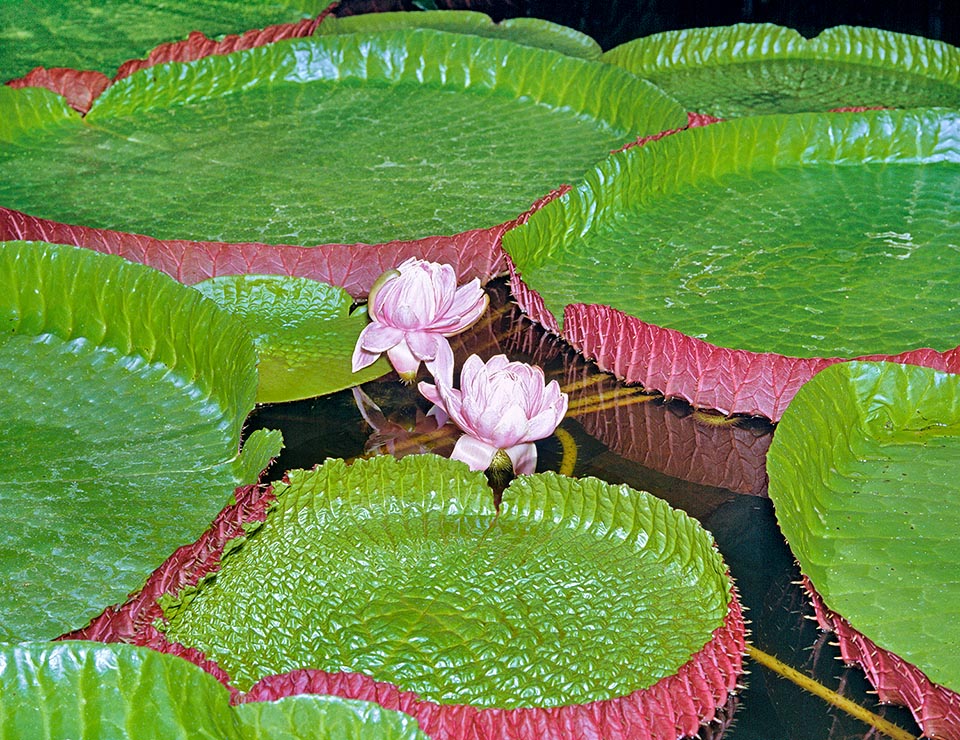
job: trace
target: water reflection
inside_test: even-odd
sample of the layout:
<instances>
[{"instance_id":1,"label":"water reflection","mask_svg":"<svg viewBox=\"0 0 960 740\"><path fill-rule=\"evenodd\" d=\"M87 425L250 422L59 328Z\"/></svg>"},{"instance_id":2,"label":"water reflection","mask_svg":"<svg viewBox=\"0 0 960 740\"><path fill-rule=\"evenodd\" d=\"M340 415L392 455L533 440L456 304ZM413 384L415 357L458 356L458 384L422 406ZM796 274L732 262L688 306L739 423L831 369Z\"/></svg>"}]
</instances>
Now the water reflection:
<instances>
[{"instance_id":1,"label":"water reflection","mask_svg":"<svg viewBox=\"0 0 960 740\"><path fill-rule=\"evenodd\" d=\"M914 736L921 734L906 709L878 706L861 672L841 665L838 651L809 618L813 613L796 581L799 577L794 560L780 534L766 490L764 458L775 428L763 419L723 419L693 411L689 406L625 385L584 360L560 341L526 319L509 299L509 289L502 280L490 284L491 310L473 329L450 340L459 365L472 352L484 359L499 353L543 368L548 380L555 378L570 395L570 411L561 426L576 446L573 476L591 476L649 491L698 519L713 535L738 586L752 632L749 639L755 645L852 700L907 729ZM450 425L438 428L427 412L430 404L392 374L359 388L312 400L259 408L249 420L247 432L260 427L282 428L287 446L267 476L275 479L286 469L311 467L329 457L355 458L377 454L407 455L428 452L449 456L459 432ZM745 689L728 706L720 722L702 729L701 738L733 740L844 740L881 738L871 727L845 714L761 666L748 662ZM553 437L538 444L539 470L557 470L571 458L570 444Z\"/></svg>"}]
</instances>

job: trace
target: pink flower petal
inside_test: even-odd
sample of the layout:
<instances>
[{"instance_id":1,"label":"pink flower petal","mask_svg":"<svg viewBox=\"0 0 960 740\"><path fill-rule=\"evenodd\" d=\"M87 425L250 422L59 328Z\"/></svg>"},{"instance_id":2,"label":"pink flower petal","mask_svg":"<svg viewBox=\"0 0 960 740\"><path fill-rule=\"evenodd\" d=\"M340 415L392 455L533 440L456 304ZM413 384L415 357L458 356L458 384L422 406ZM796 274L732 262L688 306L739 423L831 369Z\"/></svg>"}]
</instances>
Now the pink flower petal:
<instances>
[{"instance_id":1,"label":"pink flower petal","mask_svg":"<svg viewBox=\"0 0 960 740\"><path fill-rule=\"evenodd\" d=\"M436 356L431 360L425 360L425 364L428 370L434 377L438 383L447 387L452 387L453 381L453 372L455 362L452 350L447 340L441 337L437 337L438 342Z\"/></svg>"},{"instance_id":2,"label":"pink flower petal","mask_svg":"<svg viewBox=\"0 0 960 740\"><path fill-rule=\"evenodd\" d=\"M523 443L503 450L511 460L513 467L514 475L529 475L535 473L537 462L537 447L532 443Z\"/></svg>"},{"instance_id":3,"label":"pink flower petal","mask_svg":"<svg viewBox=\"0 0 960 740\"><path fill-rule=\"evenodd\" d=\"M473 470L481 471L487 469L498 449L465 433L458 439L450 458L465 462Z\"/></svg>"},{"instance_id":4,"label":"pink flower petal","mask_svg":"<svg viewBox=\"0 0 960 740\"><path fill-rule=\"evenodd\" d=\"M396 371L406 380L412 381L416 374L421 362L410 350L405 341L401 342L387 351L387 357Z\"/></svg>"},{"instance_id":5,"label":"pink flower petal","mask_svg":"<svg viewBox=\"0 0 960 740\"><path fill-rule=\"evenodd\" d=\"M404 338L409 348L414 355L422 360L432 360L437 356L438 348L438 344L443 343L449 345L446 339L439 335L431 332L414 330L406 333Z\"/></svg>"},{"instance_id":6,"label":"pink flower petal","mask_svg":"<svg viewBox=\"0 0 960 740\"><path fill-rule=\"evenodd\" d=\"M378 354L388 350L403 341L404 335L400 329L377 322L373 322L364 327L358 338L358 344L368 351Z\"/></svg>"},{"instance_id":7,"label":"pink flower petal","mask_svg":"<svg viewBox=\"0 0 960 740\"><path fill-rule=\"evenodd\" d=\"M372 353L364 350L358 342L355 348L352 358L352 372L356 372L374 363L379 358L381 353Z\"/></svg>"}]
</instances>

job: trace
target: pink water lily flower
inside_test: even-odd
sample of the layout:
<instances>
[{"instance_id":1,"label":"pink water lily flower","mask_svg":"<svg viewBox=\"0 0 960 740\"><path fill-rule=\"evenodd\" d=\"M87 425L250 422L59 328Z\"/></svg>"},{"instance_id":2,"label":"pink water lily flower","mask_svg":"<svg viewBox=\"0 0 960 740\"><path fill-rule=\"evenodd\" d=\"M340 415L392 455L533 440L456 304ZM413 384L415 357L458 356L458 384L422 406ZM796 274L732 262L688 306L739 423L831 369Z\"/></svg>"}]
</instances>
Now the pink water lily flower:
<instances>
[{"instance_id":1,"label":"pink water lily flower","mask_svg":"<svg viewBox=\"0 0 960 740\"><path fill-rule=\"evenodd\" d=\"M413 382L422 361L435 377L442 375L452 384L453 355L447 338L463 331L476 322L486 309L489 301L477 278L458 288L455 271L451 266L410 258L393 270L386 271L376 282L369 295L368 308L371 321L360 334L352 359L353 372L372 364L384 351L395 369L406 382Z\"/></svg>"},{"instance_id":2,"label":"pink water lily flower","mask_svg":"<svg viewBox=\"0 0 960 740\"><path fill-rule=\"evenodd\" d=\"M541 368L510 360L504 355L496 355L485 363L476 355L471 355L462 366L459 390L439 379L436 385L420 382L419 391L465 433L457 441L451 457L465 462L474 470L486 470L500 450L509 457L515 474L535 473L537 457L535 442L552 434L565 416L569 397L561 391L555 379L547 385Z\"/></svg>"}]
</instances>

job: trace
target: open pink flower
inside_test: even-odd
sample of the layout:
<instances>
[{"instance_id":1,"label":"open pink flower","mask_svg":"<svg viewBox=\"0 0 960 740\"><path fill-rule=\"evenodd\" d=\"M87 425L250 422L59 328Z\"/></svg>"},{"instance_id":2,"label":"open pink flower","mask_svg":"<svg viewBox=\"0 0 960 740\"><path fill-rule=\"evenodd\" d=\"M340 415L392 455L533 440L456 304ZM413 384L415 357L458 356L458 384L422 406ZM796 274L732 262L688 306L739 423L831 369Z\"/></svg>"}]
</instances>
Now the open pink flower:
<instances>
[{"instance_id":1,"label":"open pink flower","mask_svg":"<svg viewBox=\"0 0 960 740\"><path fill-rule=\"evenodd\" d=\"M369 294L368 307L371 322L361 331L352 359L353 372L372 364L384 351L393 366L404 380L412 382L422 361L436 378L442 376L452 383L453 354L446 338L462 332L474 323L486 310L488 298L477 279L457 288L455 271L451 266L410 258L394 270L386 271L377 281Z\"/></svg>"},{"instance_id":2,"label":"open pink flower","mask_svg":"<svg viewBox=\"0 0 960 740\"><path fill-rule=\"evenodd\" d=\"M465 462L474 470L487 470L499 450L507 453L516 474L535 473L537 456L535 442L552 434L567 413L568 399L555 380L546 385L541 368L510 361L503 355L496 355L485 363L476 355L471 355L462 366L459 390L437 377L437 385L420 383L418 390L465 433L457 442L451 457Z\"/></svg>"}]
</instances>

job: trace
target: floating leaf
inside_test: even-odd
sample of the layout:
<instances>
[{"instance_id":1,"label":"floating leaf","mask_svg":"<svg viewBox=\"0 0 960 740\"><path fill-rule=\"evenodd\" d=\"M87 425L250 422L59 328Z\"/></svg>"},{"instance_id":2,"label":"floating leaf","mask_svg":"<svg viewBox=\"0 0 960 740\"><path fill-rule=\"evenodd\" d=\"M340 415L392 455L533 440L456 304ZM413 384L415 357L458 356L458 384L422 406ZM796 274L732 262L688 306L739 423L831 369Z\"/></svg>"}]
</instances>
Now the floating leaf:
<instances>
[{"instance_id":1,"label":"floating leaf","mask_svg":"<svg viewBox=\"0 0 960 740\"><path fill-rule=\"evenodd\" d=\"M145 56L158 44L186 38L192 32L200 32L211 37L240 33L274 24L289 23L317 15L329 3L325 0L266 0L238 2L234 0L195 0L173 3L131 3L124 0L5 0L0 7L0 82L23 76L37 66L94 70L112 76L123 62Z\"/></svg>"},{"instance_id":2,"label":"floating leaf","mask_svg":"<svg viewBox=\"0 0 960 740\"><path fill-rule=\"evenodd\" d=\"M960 229L952 214L960 197L960 115L949 111L875 111L853 114L804 114L740 119L687 130L611 156L569 192L552 201L503 237L503 245L524 283L517 291L523 305L534 306L525 289L536 292L554 324L575 347L625 379L727 413L761 414L776 420L798 387L833 357L892 355L925 347L934 349L909 358L917 364L948 363L940 353L957 345L958 336L943 327L960 325L960 307L951 288L960 269Z\"/></svg>"},{"instance_id":3,"label":"floating leaf","mask_svg":"<svg viewBox=\"0 0 960 740\"><path fill-rule=\"evenodd\" d=\"M366 308L361 307L351 314L352 298L343 289L307 279L282 276L244 275L221 277L198 283L194 287L239 318L254 338L259 356L259 384L257 400L262 403L288 401L322 395L363 383L386 374L392 369L384 358L356 373L351 372L351 357L360 333L367 323Z\"/></svg>"},{"instance_id":4,"label":"floating leaf","mask_svg":"<svg viewBox=\"0 0 960 740\"><path fill-rule=\"evenodd\" d=\"M686 29L651 35L622 44L604 54L604 59L653 82L678 99L687 109L720 117L823 111L843 107L876 106L906 108L938 106L960 108L960 49L943 42L876 29L842 26L829 29L808 40L792 29L770 24L739 24L734 26Z\"/></svg>"},{"instance_id":5,"label":"floating leaf","mask_svg":"<svg viewBox=\"0 0 960 740\"><path fill-rule=\"evenodd\" d=\"M111 85L84 118L58 111L47 122L34 117L40 90L0 90L0 120L9 121L3 136L17 145L0 150L0 204L34 216L89 227L121 229L160 238L307 245L348 242L374 243L486 228L517 217L539 197L580 173L611 149L640 136L684 124L683 110L654 87L615 67L504 41L418 29L370 35L343 34L281 42L233 54L149 68Z\"/></svg>"},{"instance_id":6,"label":"floating leaf","mask_svg":"<svg viewBox=\"0 0 960 740\"><path fill-rule=\"evenodd\" d=\"M802 569L828 606L874 642L920 668L933 681L958 692L960 684L960 584L954 576L960 553L960 508L957 504L956 462L960 457L960 377L926 368L888 363L850 362L826 368L800 390L781 419L768 454L769 493L776 506L777 519Z\"/></svg>"},{"instance_id":7,"label":"floating leaf","mask_svg":"<svg viewBox=\"0 0 960 740\"><path fill-rule=\"evenodd\" d=\"M438 10L415 13L411 12L377 12L339 18L329 17L318 27L317 34L336 33L365 33L396 29L429 28L448 32L465 33L508 40L522 44L561 52L568 55L598 61L602 55L602 48L590 37L574 29L537 18L522 17L506 19L496 24L487 14L474 11L462 11Z\"/></svg>"},{"instance_id":8,"label":"floating leaf","mask_svg":"<svg viewBox=\"0 0 960 740\"><path fill-rule=\"evenodd\" d=\"M277 502L262 526L224 556L216 577L165 601L167 639L199 649L225 669L235 685L247 689L260 678L299 669L361 673L441 707L452 705L520 710L623 699L629 703L694 689L659 684L692 665L715 661L714 649L727 656L719 686L694 692L705 706L724 703L733 660L739 663L734 613L739 613L722 562L708 535L690 518L650 495L588 479L579 481L551 474L519 478L505 493L499 516L482 473L431 454L399 459L380 457L352 464L332 459L316 470L289 472L287 482L274 484ZM692 734L705 718L687 713L687 701L677 699L678 716L668 720L671 734L682 725ZM661 721L647 716L638 722L650 730Z\"/></svg>"},{"instance_id":9,"label":"floating leaf","mask_svg":"<svg viewBox=\"0 0 960 740\"><path fill-rule=\"evenodd\" d=\"M257 380L253 342L238 322L200 294L151 269L82 249L34 243L0 243L0 316L5 316L0 346L0 365L9 381L0 390L0 416L8 421L0 429L0 477L5 483L0 499L0 580L0 633L4 640L46 639L80 626L107 606L124 599L175 547L195 539L227 501L237 485L253 481L281 446L278 432L252 434L242 455L238 453L242 423L253 406Z\"/></svg>"},{"instance_id":10,"label":"floating leaf","mask_svg":"<svg viewBox=\"0 0 960 740\"><path fill-rule=\"evenodd\" d=\"M0 738L47 738L51 740L167 740L174 737L205 738L220 740L292 740L310 737L319 740L424 740L414 719L371 703L326 696L299 696L272 702L258 702L230 706L230 692L208 673L182 658L131 645L71 641L54 643L28 643L0 648Z\"/></svg>"}]
</instances>

